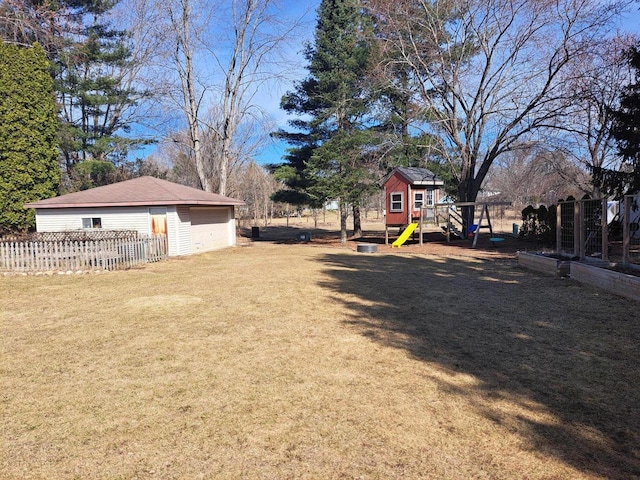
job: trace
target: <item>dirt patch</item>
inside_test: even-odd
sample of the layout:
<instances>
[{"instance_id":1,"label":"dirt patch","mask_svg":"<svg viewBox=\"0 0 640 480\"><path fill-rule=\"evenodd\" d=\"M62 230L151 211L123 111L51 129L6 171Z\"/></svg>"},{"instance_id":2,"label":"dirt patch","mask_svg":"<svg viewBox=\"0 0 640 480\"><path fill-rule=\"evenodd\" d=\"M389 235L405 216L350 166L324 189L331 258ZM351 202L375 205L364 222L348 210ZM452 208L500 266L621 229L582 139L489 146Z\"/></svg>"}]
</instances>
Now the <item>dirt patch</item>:
<instances>
[{"instance_id":1,"label":"dirt patch","mask_svg":"<svg viewBox=\"0 0 640 480\"><path fill-rule=\"evenodd\" d=\"M389 244L385 245L385 231L381 224L370 224L364 231L362 237L355 238L350 237L345 245L341 244L339 232L335 230L335 225L327 225L319 228L303 225L282 226L280 225L260 227L260 237L251 239L251 228L240 229L241 243L250 241L255 242L270 242L284 244L305 244L313 246L327 246L337 248L348 248L356 252L358 243L377 244L379 253L418 254L451 255L467 257L490 258L501 258L505 259L514 258L517 251L527 251L540 249L541 245L528 242L508 234L498 234L504 240L498 243L491 242L489 232L479 235L476 247L472 248L472 239L452 239L449 243L442 231L433 228L423 232L423 244L421 245L417 234L399 248L392 247L392 243L398 233L397 228L390 232ZM310 233L311 241L301 241L296 238L301 233Z\"/></svg>"}]
</instances>

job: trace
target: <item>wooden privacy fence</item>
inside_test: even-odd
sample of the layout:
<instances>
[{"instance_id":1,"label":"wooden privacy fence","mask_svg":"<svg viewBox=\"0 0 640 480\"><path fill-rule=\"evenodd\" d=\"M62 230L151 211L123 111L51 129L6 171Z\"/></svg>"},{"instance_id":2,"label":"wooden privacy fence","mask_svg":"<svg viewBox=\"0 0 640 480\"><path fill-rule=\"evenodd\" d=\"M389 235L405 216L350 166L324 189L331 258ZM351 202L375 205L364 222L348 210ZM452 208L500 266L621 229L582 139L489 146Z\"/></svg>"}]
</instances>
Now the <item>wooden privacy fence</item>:
<instances>
[{"instance_id":1,"label":"wooden privacy fence","mask_svg":"<svg viewBox=\"0 0 640 480\"><path fill-rule=\"evenodd\" d=\"M70 239L60 240L0 240L0 270L19 272L106 270L128 269L137 265L159 261L167 257L167 235L155 235L153 236L132 236L117 238L74 240Z\"/></svg>"}]
</instances>

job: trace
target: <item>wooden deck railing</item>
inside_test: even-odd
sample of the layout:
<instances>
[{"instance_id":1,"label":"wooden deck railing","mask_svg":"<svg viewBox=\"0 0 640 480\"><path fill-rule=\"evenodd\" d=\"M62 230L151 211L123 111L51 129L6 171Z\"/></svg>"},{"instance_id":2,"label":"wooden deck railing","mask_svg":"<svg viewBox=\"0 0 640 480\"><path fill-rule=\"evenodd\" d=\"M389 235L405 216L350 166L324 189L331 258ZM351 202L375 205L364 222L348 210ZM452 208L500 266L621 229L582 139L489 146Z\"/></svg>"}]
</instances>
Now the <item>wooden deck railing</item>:
<instances>
[{"instance_id":1,"label":"wooden deck railing","mask_svg":"<svg viewBox=\"0 0 640 480\"><path fill-rule=\"evenodd\" d=\"M146 263L159 261L167 257L168 252L166 235L155 235L150 237L138 236L134 237L90 240L0 240L0 271L29 272L64 271L108 270L126 269Z\"/></svg>"}]
</instances>

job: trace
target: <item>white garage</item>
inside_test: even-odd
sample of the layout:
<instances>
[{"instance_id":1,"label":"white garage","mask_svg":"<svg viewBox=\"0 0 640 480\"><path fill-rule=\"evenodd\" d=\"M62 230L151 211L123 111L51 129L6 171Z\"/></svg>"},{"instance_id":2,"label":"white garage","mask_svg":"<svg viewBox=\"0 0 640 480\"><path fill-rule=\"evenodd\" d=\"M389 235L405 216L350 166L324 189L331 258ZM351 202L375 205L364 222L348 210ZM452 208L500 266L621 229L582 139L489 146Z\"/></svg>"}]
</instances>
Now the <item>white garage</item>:
<instances>
[{"instance_id":1,"label":"white garage","mask_svg":"<svg viewBox=\"0 0 640 480\"><path fill-rule=\"evenodd\" d=\"M235 206L244 205L242 201L151 177L140 177L131 180L39 201L24 206L36 209L36 228L38 232L56 232L86 229L133 230L145 235L166 234L170 256L185 255L213 250L236 245Z\"/></svg>"},{"instance_id":2,"label":"white garage","mask_svg":"<svg viewBox=\"0 0 640 480\"><path fill-rule=\"evenodd\" d=\"M193 252L206 251L222 248L229 245L230 240L229 236L231 232L228 225L229 221L234 219L229 218L229 208L223 208L191 207L190 211L191 221L191 243Z\"/></svg>"}]
</instances>

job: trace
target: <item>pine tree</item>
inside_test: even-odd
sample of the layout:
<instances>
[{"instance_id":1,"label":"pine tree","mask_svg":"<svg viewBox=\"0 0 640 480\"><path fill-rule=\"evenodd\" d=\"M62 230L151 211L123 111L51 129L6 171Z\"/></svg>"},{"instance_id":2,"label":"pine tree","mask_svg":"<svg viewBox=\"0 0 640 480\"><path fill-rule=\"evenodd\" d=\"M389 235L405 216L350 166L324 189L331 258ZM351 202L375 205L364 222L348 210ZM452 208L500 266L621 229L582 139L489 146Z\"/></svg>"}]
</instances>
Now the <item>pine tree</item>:
<instances>
[{"instance_id":1,"label":"pine tree","mask_svg":"<svg viewBox=\"0 0 640 480\"><path fill-rule=\"evenodd\" d=\"M78 22L77 28L80 34L68 40L55 59L56 73L56 88L61 109L60 147L67 173L77 183L76 188L83 188L87 171L97 166L100 171L106 168L103 162L109 162L121 167L131 148L146 141L122 135L131 132L130 120L127 115L147 93L138 91L132 86L129 74L133 66L132 53L128 45L128 32L112 28L104 18L117 2L112 0L82 1L73 9ZM86 161L92 162L81 169L84 173L76 172L76 165ZM92 173L92 177L100 175Z\"/></svg>"},{"instance_id":2,"label":"pine tree","mask_svg":"<svg viewBox=\"0 0 640 480\"><path fill-rule=\"evenodd\" d=\"M341 223L341 241L346 242L346 224L349 206L354 207L354 230L358 230L358 207L361 200L372 189L372 172L367 163L368 150L374 141L373 120L369 111L371 103L366 81L370 55L370 45L367 39L367 21L358 0L323 0L319 8L314 44L307 47L305 54L308 63L308 77L297 84L295 91L286 93L280 105L286 112L310 118L292 120L290 124L296 132L277 132L275 136L283 139L293 145L288 154L288 185L299 191L304 191L306 202L317 204L335 198L339 199Z\"/></svg>"},{"instance_id":3,"label":"pine tree","mask_svg":"<svg viewBox=\"0 0 640 480\"><path fill-rule=\"evenodd\" d=\"M32 47L20 47L0 43L0 231L24 231L34 226L34 212L23 207L27 203L56 195L60 175L57 152L56 131L57 122L52 80L47 59L44 51L37 43Z\"/></svg>"},{"instance_id":4,"label":"pine tree","mask_svg":"<svg viewBox=\"0 0 640 480\"><path fill-rule=\"evenodd\" d=\"M139 65L133 56L131 33L112 27L108 20L119 0L58 0L54 2L37 0L8 0L0 3L0 36L4 42L24 46L37 41L43 45L53 66L56 94L60 109L59 143L65 175L64 190L75 190L114 181L117 175L104 175L104 171L115 170L114 165L128 171L127 157L131 149L149 141L131 136L131 127L136 121L134 115L142 99L148 99L151 93L134 88L134 81ZM78 169L81 162L88 162Z\"/></svg>"},{"instance_id":5,"label":"pine tree","mask_svg":"<svg viewBox=\"0 0 640 480\"><path fill-rule=\"evenodd\" d=\"M612 135L616 141L621 162L620 169L593 168L594 183L602 192L619 198L626 194L632 194L640 192L640 43L629 49L627 53L629 64L635 71L635 82L625 88L621 96L619 108L612 112L614 120L611 131Z\"/></svg>"}]
</instances>

